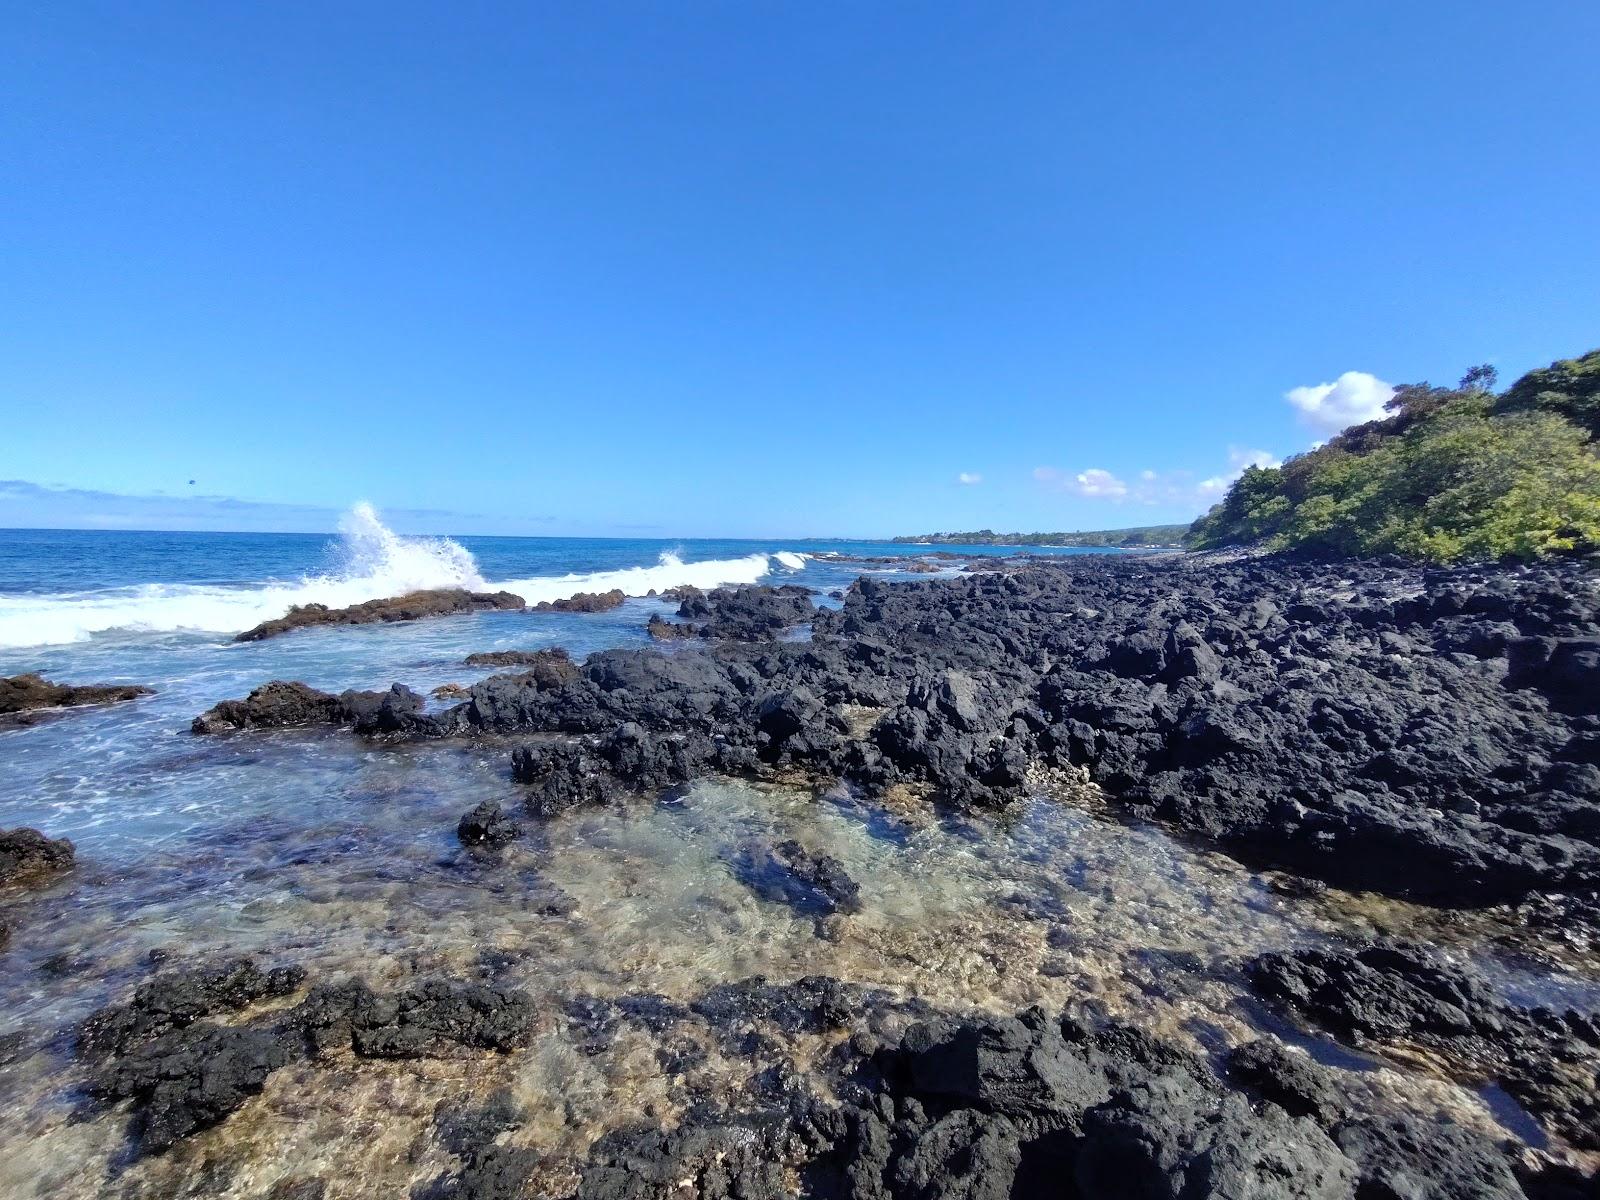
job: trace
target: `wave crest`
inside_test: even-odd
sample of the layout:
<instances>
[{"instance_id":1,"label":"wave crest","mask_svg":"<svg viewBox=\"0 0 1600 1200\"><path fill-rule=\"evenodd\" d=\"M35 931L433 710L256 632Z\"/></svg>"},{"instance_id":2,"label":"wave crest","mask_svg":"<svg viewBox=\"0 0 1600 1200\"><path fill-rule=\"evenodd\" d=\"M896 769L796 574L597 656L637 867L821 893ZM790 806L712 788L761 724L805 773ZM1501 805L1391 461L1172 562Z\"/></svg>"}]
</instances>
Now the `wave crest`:
<instances>
[{"instance_id":1,"label":"wave crest","mask_svg":"<svg viewBox=\"0 0 1600 1200\"><path fill-rule=\"evenodd\" d=\"M655 565L493 582L485 581L471 552L450 538L400 536L383 524L375 508L363 501L340 520L339 571L293 581L238 587L212 585L152 584L93 592L47 595L0 595L0 648L77 643L108 631L234 633L283 615L293 604L322 603L334 608L430 588L511 591L531 604L617 588L633 597L688 584L704 589L757 582L770 570L771 556L758 552L740 558L686 563L678 552L664 552Z\"/></svg>"}]
</instances>

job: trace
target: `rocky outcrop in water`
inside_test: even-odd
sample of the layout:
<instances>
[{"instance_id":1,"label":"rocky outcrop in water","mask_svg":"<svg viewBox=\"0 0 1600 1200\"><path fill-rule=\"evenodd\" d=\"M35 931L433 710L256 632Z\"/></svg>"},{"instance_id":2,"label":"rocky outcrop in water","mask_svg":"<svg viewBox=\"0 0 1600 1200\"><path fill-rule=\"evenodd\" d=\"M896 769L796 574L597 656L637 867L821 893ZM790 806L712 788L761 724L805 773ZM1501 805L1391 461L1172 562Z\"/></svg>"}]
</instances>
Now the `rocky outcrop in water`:
<instances>
[{"instance_id":1,"label":"rocky outcrop in water","mask_svg":"<svg viewBox=\"0 0 1600 1200\"><path fill-rule=\"evenodd\" d=\"M466 702L443 713L368 723L421 736L523 732L572 738L568 748L535 742L513 762L536 811L550 813L715 772L778 771L847 780L868 793L907 784L961 805L1000 806L1023 794L1030 767L1083 772L1126 810L1207 839L1245 860L1350 887L1448 903L1486 905L1540 893L1569 893L1593 907L1600 881L1600 583L1578 564L1451 571L1261 560L1214 563L1097 558L1009 566L1005 572L918 583L857 582L839 610L813 610L809 643L772 640L773 629L811 601L793 589L726 589L683 601L704 628L766 633L764 642L709 637L673 651L619 650L593 655L570 676L494 676L474 685Z\"/></svg>"},{"instance_id":2,"label":"rocky outcrop in water","mask_svg":"<svg viewBox=\"0 0 1600 1200\"><path fill-rule=\"evenodd\" d=\"M581 678L527 702L505 694L460 714L467 725L598 734L629 720L652 732L714 732L764 765L798 766L876 789L898 782L924 785L961 804L996 804L1020 794L1030 763L1083 769L1124 807L1211 839L1244 858L1355 887L1452 902L1489 903L1543 890L1593 894L1600 882L1600 730L1582 698L1596 632L1596 581L1577 567L1440 572L1395 568L1255 562L1199 567L1103 559L923 584L858 583L839 612L817 611L810 644L718 645L697 656L618 652L589 661ZM865 736L844 737L843 706L872 712ZM1559 671L1541 672L1522 663L1559 661Z\"/></svg>"},{"instance_id":3,"label":"rocky outcrop in water","mask_svg":"<svg viewBox=\"0 0 1600 1200\"><path fill-rule=\"evenodd\" d=\"M509 1052L527 1043L535 1015L531 1000L520 992L446 980L425 980L391 993L380 993L359 982L314 987L299 1004L240 1024L222 1025L208 1018L241 1012L261 1001L290 995L304 984L305 972L296 966L263 970L246 958L211 965L175 966L139 987L128 1002L101 1010L88 1019L79 1031L78 1056L94 1066L87 1085L89 1094L105 1102L133 1101L135 1116L133 1131L140 1153L160 1154L182 1139L221 1122L263 1089L271 1073L292 1063L345 1051L367 1058L404 1059L483 1050Z\"/></svg>"},{"instance_id":4,"label":"rocky outcrop in water","mask_svg":"<svg viewBox=\"0 0 1600 1200\"><path fill-rule=\"evenodd\" d=\"M372 735L404 733L431 735L435 729L423 715L425 703L423 696L398 683L385 692L348 690L335 696L297 681L274 681L253 690L244 701L224 701L194 719L190 729L197 734L216 734L230 731L324 725L349 726L361 733Z\"/></svg>"},{"instance_id":5,"label":"rocky outcrop in water","mask_svg":"<svg viewBox=\"0 0 1600 1200\"><path fill-rule=\"evenodd\" d=\"M545 612L595 613L609 611L621 606L626 601L626 594L620 589L613 589L603 593L577 593L570 597L553 601L542 601L531 607L531 611Z\"/></svg>"},{"instance_id":6,"label":"rocky outcrop in water","mask_svg":"<svg viewBox=\"0 0 1600 1200\"><path fill-rule=\"evenodd\" d=\"M21 827L11 830L0 830L0 885L38 883L69 869L75 864L75 846L68 838L51 838L35 829Z\"/></svg>"},{"instance_id":7,"label":"rocky outcrop in water","mask_svg":"<svg viewBox=\"0 0 1600 1200\"><path fill-rule=\"evenodd\" d=\"M306 972L294 966L263 970L252 958L240 957L219 962L168 970L139 986L127 1002L103 1008L88 1018L79 1029L78 1056L95 1063L131 1053L136 1047L205 1018L241 1011L255 1003L292 994L304 983Z\"/></svg>"},{"instance_id":8,"label":"rocky outcrop in water","mask_svg":"<svg viewBox=\"0 0 1600 1200\"><path fill-rule=\"evenodd\" d=\"M526 670L511 674L510 679L532 683L536 690L553 690L578 678L581 673L564 648L555 647L532 651L503 651L473 654L466 658L464 665L498 667L506 666L527 668Z\"/></svg>"},{"instance_id":9,"label":"rocky outcrop in water","mask_svg":"<svg viewBox=\"0 0 1600 1200\"><path fill-rule=\"evenodd\" d=\"M1600 1014L1521 1007L1503 1000L1482 975L1416 944L1382 941L1351 949L1312 949L1263 956L1250 963L1247 974L1256 992L1283 1010L1360 1045L1425 1045L1446 1055L1459 1075L1495 1081L1534 1115L1573 1144L1600 1150Z\"/></svg>"},{"instance_id":10,"label":"rocky outcrop in water","mask_svg":"<svg viewBox=\"0 0 1600 1200\"><path fill-rule=\"evenodd\" d=\"M299 629L324 626L360 625L412 621L432 617L482 611L519 610L525 607L524 599L509 592L479 593L457 588L416 591L396 597L372 600L341 608L333 608L317 603L292 606L283 617L267 621L237 635L234 640L238 642L260 641Z\"/></svg>"},{"instance_id":11,"label":"rocky outcrop in water","mask_svg":"<svg viewBox=\"0 0 1600 1200\"><path fill-rule=\"evenodd\" d=\"M809 622L816 612L810 589L796 585L773 587L752 585L720 589L707 593L697 591L684 596L677 611L681 623L668 622L655 613L646 628L654 639L666 641L697 637L759 642L789 628Z\"/></svg>"},{"instance_id":12,"label":"rocky outcrop in water","mask_svg":"<svg viewBox=\"0 0 1600 1200\"><path fill-rule=\"evenodd\" d=\"M498 849L521 837L523 832L521 825L505 813L498 802L486 800L462 816L457 827L458 838L462 845L471 848L479 847L490 850Z\"/></svg>"},{"instance_id":13,"label":"rocky outcrop in water","mask_svg":"<svg viewBox=\"0 0 1600 1200\"><path fill-rule=\"evenodd\" d=\"M140 685L69 685L54 683L33 672L9 677L0 677L0 730L30 725L54 715L55 710L121 702L152 694L154 689Z\"/></svg>"}]
</instances>

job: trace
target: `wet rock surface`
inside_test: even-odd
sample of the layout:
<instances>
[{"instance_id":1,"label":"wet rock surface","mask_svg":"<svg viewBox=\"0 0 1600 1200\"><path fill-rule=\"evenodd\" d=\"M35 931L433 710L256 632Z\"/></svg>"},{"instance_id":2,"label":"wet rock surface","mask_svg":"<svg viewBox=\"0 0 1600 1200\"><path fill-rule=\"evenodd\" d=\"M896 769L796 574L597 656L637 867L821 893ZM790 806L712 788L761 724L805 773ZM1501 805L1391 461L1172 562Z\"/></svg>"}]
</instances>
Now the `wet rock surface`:
<instances>
[{"instance_id":1,"label":"wet rock surface","mask_svg":"<svg viewBox=\"0 0 1600 1200\"><path fill-rule=\"evenodd\" d=\"M523 828L516 820L505 813L499 803L492 801L484 801L461 817L457 827L458 838L463 845L469 847L481 847L492 850L502 847L522 836Z\"/></svg>"},{"instance_id":2,"label":"wet rock surface","mask_svg":"<svg viewBox=\"0 0 1600 1200\"><path fill-rule=\"evenodd\" d=\"M423 716L425 701L421 695L398 683L385 692L348 690L335 696L297 681L273 681L252 691L245 700L223 701L194 719L190 729L197 734L214 734L241 730L318 726L348 726L363 734L432 733L432 725Z\"/></svg>"},{"instance_id":3,"label":"wet rock surface","mask_svg":"<svg viewBox=\"0 0 1600 1200\"><path fill-rule=\"evenodd\" d=\"M42 881L71 868L75 862L75 847L69 839L50 837L33 828L21 827L10 830L0 830L0 885L34 883Z\"/></svg>"},{"instance_id":4,"label":"wet rock surface","mask_svg":"<svg viewBox=\"0 0 1600 1200\"><path fill-rule=\"evenodd\" d=\"M469 654L463 663L468 666L499 667L520 667L525 669L521 674L530 677L535 686L550 689L576 679L580 673L565 649L555 647L531 651L511 650Z\"/></svg>"},{"instance_id":5,"label":"wet rock surface","mask_svg":"<svg viewBox=\"0 0 1600 1200\"><path fill-rule=\"evenodd\" d=\"M54 715L54 710L123 702L154 693L152 688L141 685L68 685L55 683L33 673L0 678L0 730L30 725Z\"/></svg>"},{"instance_id":6,"label":"wet rock surface","mask_svg":"<svg viewBox=\"0 0 1600 1200\"><path fill-rule=\"evenodd\" d=\"M242 1010L253 1004L293 993L304 983L305 970L291 966L263 970L253 959L241 957L186 969L165 971L138 987L129 1001L102 1009L86 1020L79 1031L78 1054L91 1063L130 1053L136 1047L175 1030L181 1030L204 1018Z\"/></svg>"},{"instance_id":7,"label":"wet rock surface","mask_svg":"<svg viewBox=\"0 0 1600 1200\"><path fill-rule=\"evenodd\" d=\"M480 593L454 588L416 591L401 596L368 601L341 608L333 608L317 603L292 606L283 617L267 621L237 635L235 641L252 642L274 637L299 629L323 626L359 625L412 621L433 617L483 611L523 609L524 599L509 592Z\"/></svg>"},{"instance_id":8,"label":"wet rock surface","mask_svg":"<svg viewBox=\"0 0 1600 1200\"><path fill-rule=\"evenodd\" d=\"M795 840L790 839L774 844L760 843L748 844L740 849L735 859L735 874L754 891L767 899L788 905L800 912L824 916L859 912L861 908L860 887L847 873L842 863L831 855L814 853Z\"/></svg>"},{"instance_id":9,"label":"wet rock surface","mask_svg":"<svg viewBox=\"0 0 1600 1200\"><path fill-rule=\"evenodd\" d=\"M603 593L578 593L568 598L551 601L543 601L531 607L531 611L540 612L559 612L592 613L609 611L621 606L627 597L621 589L613 589Z\"/></svg>"},{"instance_id":10,"label":"wet rock surface","mask_svg":"<svg viewBox=\"0 0 1600 1200\"><path fill-rule=\"evenodd\" d=\"M1463 1127L1398 1117L1297 1115L1252 1093L1237 1091L1202 1058L1126 1025L1095 1023L1032 1009L1013 1018L939 1016L914 1024L899 1038L881 1040L859 1028L837 1047L830 1098L794 1077L728 1108L701 1107L672 1127L624 1127L596 1141L580 1169L577 1196L810 1196L822 1198L1055 1197L1101 1200L1117 1197L1317 1197L1336 1200L1364 1197L1522 1197L1509 1157L1493 1143ZM686 1018L657 1014L667 1025ZM714 1003L693 1008L718 1013Z\"/></svg>"},{"instance_id":11,"label":"wet rock surface","mask_svg":"<svg viewBox=\"0 0 1600 1200\"><path fill-rule=\"evenodd\" d=\"M1248 975L1257 992L1283 1010L1359 1045L1421 1045L1443 1053L1457 1072L1495 1081L1525 1108L1573 1144L1600 1150L1600 1013L1521 1007L1501 998L1481 974L1418 945L1386 940L1355 949L1314 949L1263 956L1250 963Z\"/></svg>"},{"instance_id":12,"label":"wet rock surface","mask_svg":"<svg viewBox=\"0 0 1600 1200\"><path fill-rule=\"evenodd\" d=\"M364 1058L403 1059L485 1050L508 1052L525 1045L536 1016L530 999L520 992L449 980L423 980L394 992L380 993L360 982L316 985L299 1004L230 1026L206 1018L237 1013L300 990L307 973L294 966L263 969L247 958L218 963L173 966L138 988L130 1001L96 1012L79 1031L78 1057L93 1066L86 1090L103 1102L133 1101L134 1119L131 1131L140 1154L161 1154L182 1139L218 1124L263 1090L270 1074L294 1062L323 1059L343 1050Z\"/></svg>"}]
</instances>

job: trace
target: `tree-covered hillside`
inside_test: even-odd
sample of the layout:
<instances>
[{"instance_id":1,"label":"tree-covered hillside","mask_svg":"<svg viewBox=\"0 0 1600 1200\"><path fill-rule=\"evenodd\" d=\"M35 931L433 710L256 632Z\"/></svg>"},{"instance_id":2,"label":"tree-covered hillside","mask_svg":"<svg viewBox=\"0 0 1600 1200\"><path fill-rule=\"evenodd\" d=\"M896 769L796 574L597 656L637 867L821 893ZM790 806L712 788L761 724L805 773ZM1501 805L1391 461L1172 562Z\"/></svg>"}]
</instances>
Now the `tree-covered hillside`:
<instances>
[{"instance_id":1,"label":"tree-covered hillside","mask_svg":"<svg viewBox=\"0 0 1600 1200\"><path fill-rule=\"evenodd\" d=\"M1097 547L1118 548L1143 547L1170 547L1182 545L1189 532L1188 525L1157 525L1109 530L1068 532L998 533L988 529L963 532L944 532L893 538L895 543L985 545Z\"/></svg>"},{"instance_id":2,"label":"tree-covered hillside","mask_svg":"<svg viewBox=\"0 0 1600 1200\"><path fill-rule=\"evenodd\" d=\"M1273 548L1357 555L1393 554L1439 562L1535 557L1549 553L1600 551L1600 460L1595 439L1600 433L1600 349L1529 373L1498 395L1492 367L1474 367L1454 390L1419 384L1401 388L1390 403L1388 418L1349 428L1320 447L1287 460L1280 468L1248 468L1220 504L1192 525L1189 544L1198 549L1257 543Z\"/></svg>"}]
</instances>

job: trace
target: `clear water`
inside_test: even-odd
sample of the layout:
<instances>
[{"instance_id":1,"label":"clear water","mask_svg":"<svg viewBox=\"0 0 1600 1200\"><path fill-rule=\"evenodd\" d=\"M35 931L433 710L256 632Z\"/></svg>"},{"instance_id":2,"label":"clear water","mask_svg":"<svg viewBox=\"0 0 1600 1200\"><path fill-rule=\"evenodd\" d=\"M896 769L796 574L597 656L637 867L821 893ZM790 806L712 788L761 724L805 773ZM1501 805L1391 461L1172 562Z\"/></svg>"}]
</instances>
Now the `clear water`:
<instances>
[{"instance_id":1,"label":"clear water","mask_svg":"<svg viewBox=\"0 0 1600 1200\"><path fill-rule=\"evenodd\" d=\"M509 1139L550 1154L550 1188L596 1135L627 1119L669 1120L696 1098L737 1098L770 1060L705 1043L697 1066L663 1067L697 1031L629 1029L600 1049L566 1013L574 997L654 993L685 1001L714 985L760 973L779 981L823 973L959 1010L1093 1003L1206 1049L1254 1036L1262 1017L1240 1000L1237 963L1262 950L1379 927L1423 927L1429 915L1355 896L1290 901L1229 860L1106 818L1085 788L1040 784L1036 797L1002 819L955 818L913 801L869 807L847 793L707 781L674 798L563 817L489 864L462 851L453 834L458 815L484 798L518 804L505 744L370 746L341 733L289 733L199 739L187 731L193 714L272 678L297 678L327 689L472 681L461 661L471 651L565 645L577 658L597 648L645 643L644 621L667 605L639 597L604 615L490 613L404 625L304 631L259 644L232 645L229 629L183 628L178 617L247 615L258 594L350 594L420 577L586 591L623 571L634 581L799 581L828 591L858 576L862 564L829 562L821 553L917 555L919 547L830 543L593 542L549 539L462 539L457 543L391 541L359 519L344 540L258 535L0 533L0 626L16 642L27 612L40 614L38 644L0 647L0 675L31 669L62 680L147 682L157 695L0 735L0 826L30 824L77 841L81 866L48 889L0 897L15 937L0 958L1 1067L0 1196L262 1196L277 1182L325 1176L329 1198L406 1195L456 1166L432 1132L434 1106L510 1088L529 1118ZM493 980L531 991L543 1013L532 1049L512 1056L299 1065L282 1071L239 1114L156 1160L128 1161L124 1113L80 1118L82 1073L69 1054L72 1026L144 977L153 950L189 955L256 953L273 962L301 962L319 979L357 976L384 987L427 974ZM739 847L751 838L791 836L840 858L863 887L864 909L821 938L812 919L755 896L732 870ZM1349 1088L1502 1129L1488 1099L1424 1073L1351 1063ZM1519 988L1593 996L1585 978L1506 973ZM806 1069L828 1046L801 1037L778 1048ZM1494 931L1429 928L1476 954ZM137 627L85 628L107 613L143 617Z\"/></svg>"}]
</instances>

